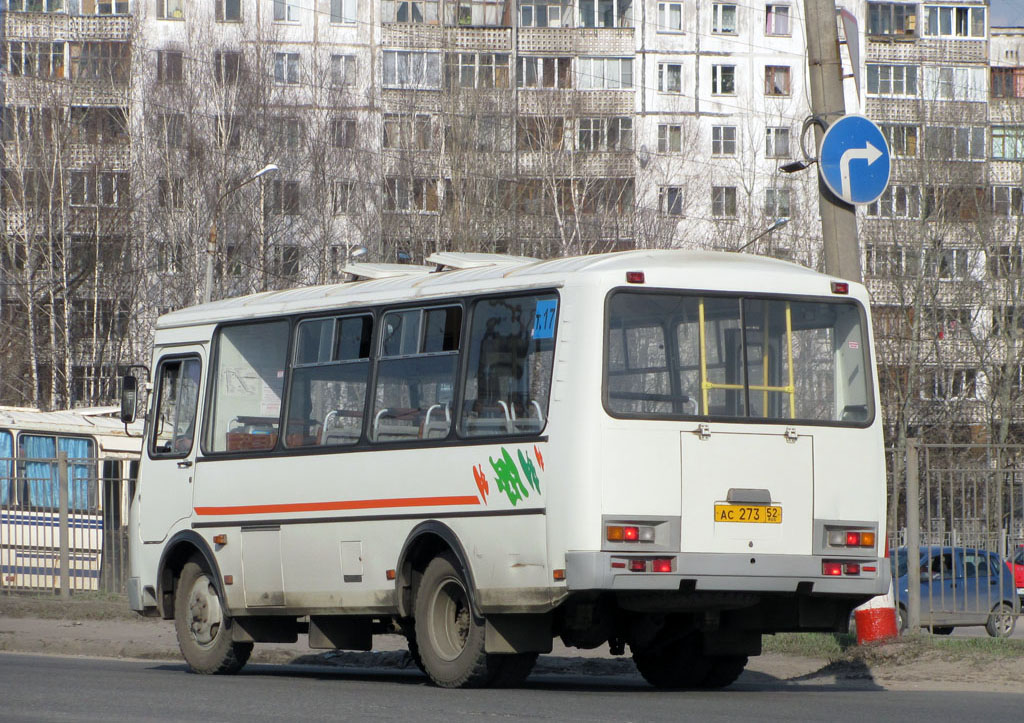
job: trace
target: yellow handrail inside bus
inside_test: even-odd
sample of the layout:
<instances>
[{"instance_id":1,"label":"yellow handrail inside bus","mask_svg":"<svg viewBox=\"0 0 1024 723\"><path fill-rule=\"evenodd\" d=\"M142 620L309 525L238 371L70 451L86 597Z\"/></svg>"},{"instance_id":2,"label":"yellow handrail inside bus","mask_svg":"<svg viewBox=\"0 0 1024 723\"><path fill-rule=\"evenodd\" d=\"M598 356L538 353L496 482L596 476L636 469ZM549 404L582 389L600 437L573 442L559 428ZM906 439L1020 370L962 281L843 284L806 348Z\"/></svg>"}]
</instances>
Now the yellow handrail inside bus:
<instances>
[{"instance_id":1,"label":"yellow handrail inside bus","mask_svg":"<svg viewBox=\"0 0 1024 723\"><path fill-rule=\"evenodd\" d=\"M788 374L788 384L784 386L773 386L768 384L768 356L765 349L762 350L763 373L762 378L763 384L745 386L741 384L718 383L710 381L707 374L707 363L704 298L700 297L698 304L699 339L700 347L699 353L702 397L704 414L708 414L709 402L709 391L717 389L724 390L748 390L763 392L763 410L767 413L767 399L769 391L789 394L790 419L795 417L795 387L793 363L792 334L792 320L790 303L786 301L786 335ZM768 334L767 309L764 323L765 335Z\"/></svg>"}]
</instances>

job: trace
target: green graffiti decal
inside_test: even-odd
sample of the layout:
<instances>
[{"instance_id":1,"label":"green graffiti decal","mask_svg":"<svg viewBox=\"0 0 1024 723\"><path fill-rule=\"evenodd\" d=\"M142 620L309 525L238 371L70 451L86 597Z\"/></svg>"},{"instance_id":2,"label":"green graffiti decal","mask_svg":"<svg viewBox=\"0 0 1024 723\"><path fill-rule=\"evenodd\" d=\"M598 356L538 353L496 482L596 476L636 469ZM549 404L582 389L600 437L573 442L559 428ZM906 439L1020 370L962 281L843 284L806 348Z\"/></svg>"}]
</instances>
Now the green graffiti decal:
<instances>
[{"instance_id":1,"label":"green graffiti decal","mask_svg":"<svg viewBox=\"0 0 1024 723\"><path fill-rule=\"evenodd\" d=\"M519 449L518 454L519 462L527 481L536 492L540 493L540 480L536 468L528 455Z\"/></svg>"},{"instance_id":2,"label":"green graffiti decal","mask_svg":"<svg viewBox=\"0 0 1024 723\"><path fill-rule=\"evenodd\" d=\"M494 458L489 457L489 461L496 475L497 490L506 494L510 502L514 506L525 497L529 497L529 492L523 483L518 469L508 450L502 447L502 457L496 461Z\"/></svg>"}]
</instances>

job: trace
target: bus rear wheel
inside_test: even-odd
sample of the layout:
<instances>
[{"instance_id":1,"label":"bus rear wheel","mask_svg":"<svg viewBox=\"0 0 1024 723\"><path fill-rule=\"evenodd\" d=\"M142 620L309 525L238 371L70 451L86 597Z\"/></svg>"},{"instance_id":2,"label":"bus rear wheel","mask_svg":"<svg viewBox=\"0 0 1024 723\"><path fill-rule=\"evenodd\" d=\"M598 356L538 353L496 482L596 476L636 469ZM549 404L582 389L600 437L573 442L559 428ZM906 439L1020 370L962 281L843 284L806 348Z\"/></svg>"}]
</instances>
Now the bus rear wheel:
<instances>
[{"instance_id":1,"label":"bus rear wheel","mask_svg":"<svg viewBox=\"0 0 1024 723\"><path fill-rule=\"evenodd\" d=\"M223 609L217 589L211 576L200 559L192 558L182 569L175 596L175 628L180 650L191 672L203 674L235 674L246 664L253 648L253 643L239 643L232 640L232 620Z\"/></svg>"},{"instance_id":2,"label":"bus rear wheel","mask_svg":"<svg viewBox=\"0 0 1024 723\"><path fill-rule=\"evenodd\" d=\"M637 649L633 651L633 660L638 670L645 680L655 687L672 689L704 687L704 683L712 673L712 660L701 652L702 642L699 634L692 633L669 643L655 647Z\"/></svg>"},{"instance_id":3,"label":"bus rear wheel","mask_svg":"<svg viewBox=\"0 0 1024 723\"><path fill-rule=\"evenodd\" d=\"M466 580L459 564L450 553L444 553L431 561L424 572L417 591L415 601L415 635L419 654L425 672L436 685L447 688L478 687L489 684L497 671L497 661L484 651L485 623L473 610Z\"/></svg>"}]
</instances>

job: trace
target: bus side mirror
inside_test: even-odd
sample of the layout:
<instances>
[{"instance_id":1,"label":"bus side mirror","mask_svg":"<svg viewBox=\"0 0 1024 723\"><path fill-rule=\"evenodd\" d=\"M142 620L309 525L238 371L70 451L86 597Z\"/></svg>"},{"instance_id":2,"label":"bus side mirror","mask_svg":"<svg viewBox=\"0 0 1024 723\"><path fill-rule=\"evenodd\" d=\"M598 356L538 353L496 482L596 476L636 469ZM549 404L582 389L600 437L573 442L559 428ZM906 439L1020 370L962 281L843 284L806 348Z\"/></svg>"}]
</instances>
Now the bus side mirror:
<instances>
[{"instance_id":1,"label":"bus side mirror","mask_svg":"<svg viewBox=\"0 0 1024 723\"><path fill-rule=\"evenodd\" d=\"M138 382L137 378L131 375L126 375L122 377L122 389L121 398L120 419L125 425L130 424L135 421L137 412L138 392Z\"/></svg>"}]
</instances>

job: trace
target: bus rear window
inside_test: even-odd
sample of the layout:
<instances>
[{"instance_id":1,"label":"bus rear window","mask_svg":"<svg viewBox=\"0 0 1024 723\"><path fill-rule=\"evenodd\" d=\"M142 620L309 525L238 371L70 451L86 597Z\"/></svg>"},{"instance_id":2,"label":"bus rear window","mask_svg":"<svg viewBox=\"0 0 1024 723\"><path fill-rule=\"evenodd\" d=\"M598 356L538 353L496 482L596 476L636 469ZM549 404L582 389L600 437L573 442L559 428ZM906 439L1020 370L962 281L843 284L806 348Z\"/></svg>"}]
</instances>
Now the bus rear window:
<instances>
[{"instance_id":1,"label":"bus rear window","mask_svg":"<svg viewBox=\"0 0 1024 723\"><path fill-rule=\"evenodd\" d=\"M861 309L853 302L818 301L652 293L618 292L612 296L608 307L606 363L606 408L616 416L714 417L768 420L797 420L865 424L873 417Z\"/></svg>"}]
</instances>

